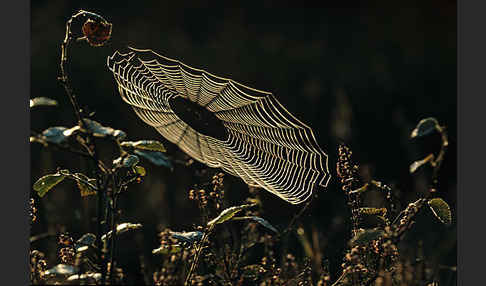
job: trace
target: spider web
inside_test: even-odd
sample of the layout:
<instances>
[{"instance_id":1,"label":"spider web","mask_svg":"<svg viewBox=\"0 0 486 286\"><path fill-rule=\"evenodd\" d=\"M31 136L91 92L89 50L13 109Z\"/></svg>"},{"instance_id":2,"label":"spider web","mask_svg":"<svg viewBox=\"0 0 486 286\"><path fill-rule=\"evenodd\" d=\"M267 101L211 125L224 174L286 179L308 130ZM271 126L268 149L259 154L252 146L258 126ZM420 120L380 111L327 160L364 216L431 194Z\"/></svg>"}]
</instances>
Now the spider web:
<instances>
[{"instance_id":1,"label":"spider web","mask_svg":"<svg viewBox=\"0 0 486 286\"><path fill-rule=\"evenodd\" d=\"M262 188L293 204L301 203L311 195L316 185L327 186L330 178L327 155L320 148L310 127L301 122L286 110L271 93L254 89L229 79L216 76L206 71L190 67L178 61L160 55L150 50L142 50L131 48L129 52L124 54L117 51L107 59L108 68L113 72L122 99L129 104L143 121L153 127L167 139L195 159L210 167L219 168L242 179L248 185ZM227 140L222 140L202 134L178 117L168 102L175 97L182 97L207 109L219 119L227 132Z\"/></svg>"}]
</instances>

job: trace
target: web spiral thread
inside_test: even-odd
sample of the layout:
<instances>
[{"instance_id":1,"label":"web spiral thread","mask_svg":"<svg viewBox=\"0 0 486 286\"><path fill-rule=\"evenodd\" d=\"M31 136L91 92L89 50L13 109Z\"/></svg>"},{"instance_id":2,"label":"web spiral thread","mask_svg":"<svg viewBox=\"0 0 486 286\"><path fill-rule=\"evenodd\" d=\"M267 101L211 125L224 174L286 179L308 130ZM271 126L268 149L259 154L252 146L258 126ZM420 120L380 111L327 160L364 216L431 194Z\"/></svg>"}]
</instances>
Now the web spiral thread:
<instances>
[{"instance_id":1,"label":"web spiral thread","mask_svg":"<svg viewBox=\"0 0 486 286\"><path fill-rule=\"evenodd\" d=\"M153 127L167 139L195 159L210 167L219 168L242 179L248 185L262 188L293 204L298 204L308 199L317 185L326 187L330 178L327 156L318 145L312 130L287 111L271 93L251 88L229 79L216 76L206 71L190 67L178 61L160 55L150 50L142 50L131 48L128 53L115 52L107 61L108 67L114 76L122 99L129 104L143 121ZM182 97L204 107L216 116L226 129L228 136L226 140L221 140L199 133L176 115L169 103L170 98Z\"/></svg>"}]
</instances>

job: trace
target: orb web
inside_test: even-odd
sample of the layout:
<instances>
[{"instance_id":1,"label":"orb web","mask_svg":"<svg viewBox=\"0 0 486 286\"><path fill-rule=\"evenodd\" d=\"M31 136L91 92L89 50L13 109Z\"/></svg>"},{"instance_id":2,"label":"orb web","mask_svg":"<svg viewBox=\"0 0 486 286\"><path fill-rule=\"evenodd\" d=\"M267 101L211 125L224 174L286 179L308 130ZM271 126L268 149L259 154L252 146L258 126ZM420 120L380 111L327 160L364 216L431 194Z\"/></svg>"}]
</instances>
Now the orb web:
<instances>
[{"instance_id":1,"label":"orb web","mask_svg":"<svg viewBox=\"0 0 486 286\"><path fill-rule=\"evenodd\" d=\"M167 139L196 160L210 167L220 168L228 173L241 178L248 185L262 188L293 204L301 203L309 197L317 186L326 187L330 178L327 156L318 145L312 130L286 110L271 93L251 88L230 79L220 77L203 70L190 67L178 61L162 56L150 50L131 49L126 53L115 52L107 61L108 67L114 76L122 99L132 107L136 113L144 122L153 127ZM217 123L205 124L204 116L195 116L193 123L187 113L198 109L209 113ZM214 131L201 129L204 124L206 129L218 124L219 135L224 128L224 136L216 136ZM185 115L175 109L175 103L183 107L178 108L187 111Z\"/></svg>"}]
</instances>

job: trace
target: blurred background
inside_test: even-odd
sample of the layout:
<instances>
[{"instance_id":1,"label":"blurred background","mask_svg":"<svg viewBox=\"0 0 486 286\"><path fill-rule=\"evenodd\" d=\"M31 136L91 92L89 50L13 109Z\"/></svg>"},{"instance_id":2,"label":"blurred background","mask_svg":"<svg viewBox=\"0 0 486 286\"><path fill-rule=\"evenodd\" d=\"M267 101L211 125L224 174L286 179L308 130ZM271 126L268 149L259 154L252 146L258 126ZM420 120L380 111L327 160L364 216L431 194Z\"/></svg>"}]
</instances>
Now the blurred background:
<instances>
[{"instance_id":1,"label":"blurred background","mask_svg":"<svg viewBox=\"0 0 486 286\"><path fill-rule=\"evenodd\" d=\"M70 76L80 103L96 113L94 119L104 124L127 132L129 140L152 139L164 142L171 156L184 160L184 154L150 127L144 124L120 98L112 75L106 67L106 58L117 50L126 51L126 47L149 48L161 54L220 76L227 77L255 88L272 92L289 111L312 128L322 149L328 153L332 178L329 187L316 190L319 195L301 219L305 230L317 229L324 256L329 259L332 271L337 271L349 236L349 211L336 177L335 165L338 144L343 141L350 146L364 178L373 178L395 187L395 195L402 208L425 192L430 181L430 171L427 167L410 176L408 169L412 162L438 150L439 137L435 136L422 140L409 140L410 133L420 119L434 116L448 129L450 140L449 149L440 173L439 193L451 206L454 218L457 187L456 164L457 129L456 38L456 1L369 1L367 6L344 7L332 6L316 8L274 7L266 1L259 1L259 6L241 5L236 8L224 1L199 2L179 1L39 1L31 1L31 97L45 96L57 100L60 106L56 108L40 108L31 112L31 129L41 131L51 126L74 126L75 120L69 101L57 79L59 75L60 45L65 33L65 23L76 10L83 9L98 13L113 24L112 40L104 47L92 48L85 42L72 44L69 67ZM187 198L189 189L199 180L193 174L203 166L195 164L189 167L177 164L173 171L145 162L148 174L142 183L133 187L121 197L122 221L144 224L143 236L136 237L138 247L149 257L151 249L158 247L157 232L167 227L176 230L191 230L194 225L200 224L197 206ZM95 198L81 198L74 183L64 182L42 199L36 199L39 220L32 226L32 233L68 231L76 238L87 232L95 232ZM456 226L445 227L428 212L422 211L406 240L405 254L423 240L425 257L444 265L456 265ZM67 153L48 150L37 144L31 144L31 171L32 183L42 175L53 172L59 167L84 172L89 169L85 161ZM264 217L280 229L284 229L301 206L293 206L262 190ZM243 201L248 195L248 190L241 180L228 175L225 179L229 206ZM56 239L47 239L36 243L32 247L46 252L51 263L56 262ZM375 193L365 202L371 206L382 207L383 197ZM127 247L124 251L129 254L136 251Z\"/></svg>"}]
</instances>

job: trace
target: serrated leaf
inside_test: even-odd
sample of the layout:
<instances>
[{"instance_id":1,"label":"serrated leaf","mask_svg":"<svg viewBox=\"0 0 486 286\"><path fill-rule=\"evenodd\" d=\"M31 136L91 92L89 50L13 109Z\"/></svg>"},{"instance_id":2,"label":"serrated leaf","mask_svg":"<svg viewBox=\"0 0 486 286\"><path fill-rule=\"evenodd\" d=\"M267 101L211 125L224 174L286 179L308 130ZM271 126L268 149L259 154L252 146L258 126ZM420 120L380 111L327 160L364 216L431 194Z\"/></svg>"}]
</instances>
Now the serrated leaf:
<instances>
[{"instance_id":1,"label":"serrated leaf","mask_svg":"<svg viewBox=\"0 0 486 286\"><path fill-rule=\"evenodd\" d=\"M415 172L418 168L424 165L429 162L433 161L434 157L434 155L433 154L429 154L428 156L421 160L416 161L411 164L409 170L411 174Z\"/></svg>"},{"instance_id":2,"label":"serrated leaf","mask_svg":"<svg viewBox=\"0 0 486 286\"><path fill-rule=\"evenodd\" d=\"M235 206L228 208L224 210L214 219L209 222L208 221L208 226L224 223L232 218L238 213L243 210L251 207L255 205L241 205L239 206Z\"/></svg>"},{"instance_id":3,"label":"serrated leaf","mask_svg":"<svg viewBox=\"0 0 486 286\"><path fill-rule=\"evenodd\" d=\"M146 175L146 171L144 167L140 166L135 166L133 169L134 172L139 175L142 176L142 177Z\"/></svg>"},{"instance_id":4,"label":"serrated leaf","mask_svg":"<svg viewBox=\"0 0 486 286\"><path fill-rule=\"evenodd\" d=\"M151 151L166 152L166 150L164 146L161 142L153 140L139 140L141 141L131 142L133 141L128 141L121 143L121 146L127 148L132 148L142 150Z\"/></svg>"},{"instance_id":5,"label":"serrated leaf","mask_svg":"<svg viewBox=\"0 0 486 286\"><path fill-rule=\"evenodd\" d=\"M119 224L118 224L116 228L116 235L119 235L133 230L140 229L142 226L142 224L123 223ZM109 232L101 237L101 240L105 241L106 239L111 237L112 233L112 231L109 231Z\"/></svg>"},{"instance_id":6,"label":"serrated leaf","mask_svg":"<svg viewBox=\"0 0 486 286\"><path fill-rule=\"evenodd\" d=\"M266 228L271 230L276 233L278 233L278 230L267 221L264 219L260 217L254 216L246 216L242 217L233 217L233 220L252 220L258 223Z\"/></svg>"},{"instance_id":7,"label":"serrated leaf","mask_svg":"<svg viewBox=\"0 0 486 286\"><path fill-rule=\"evenodd\" d=\"M61 182L65 179L66 175L64 175L59 173L55 173L57 174L52 174L44 176L39 179L34 183L33 188L37 193L39 197L43 197L48 191Z\"/></svg>"},{"instance_id":8,"label":"serrated leaf","mask_svg":"<svg viewBox=\"0 0 486 286\"><path fill-rule=\"evenodd\" d=\"M45 97L35 97L37 98L30 99L30 108L36 107L39 106L57 106L58 104L59 103L55 100Z\"/></svg>"},{"instance_id":9,"label":"serrated leaf","mask_svg":"<svg viewBox=\"0 0 486 286\"><path fill-rule=\"evenodd\" d=\"M364 208L359 208L359 212L362 214L369 215L377 215L382 216L386 215L387 211L387 209L385 208L380 208L362 207Z\"/></svg>"},{"instance_id":10,"label":"serrated leaf","mask_svg":"<svg viewBox=\"0 0 486 286\"><path fill-rule=\"evenodd\" d=\"M42 136L44 137L44 140L51 143L60 144L66 141L68 137L63 133L68 129L66 127L62 127L58 126L59 127L51 127L47 129L42 132Z\"/></svg>"},{"instance_id":11,"label":"serrated leaf","mask_svg":"<svg viewBox=\"0 0 486 286\"><path fill-rule=\"evenodd\" d=\"M435 118L430 117L421 120L412 132L410 137L413 138L420 137L431 134L435 131L440 131L440 126L438 122Z\"/></svg>"},{"instance_id":12,"label":"serrated leaf","mask_svg":"<svg viewBox=\"0 0 486 286\"><path fill-rule=\"evenodd\" d=\"M134 153L148 160L152 163L158 166L164 166L173 169L173 166L169 158L164 155L163 153L154 151L138 150L134 150Z\"/></svg>"},{"instance_id":13,"label":"serrated leaf","mask_svg":"<svg viewBox=\"0 0 486 286\"><path fill-rule=\"evenodd\" d=\"M193 244L193 243L198 242L202 239L203 235L203 233L199 231L193 231L189 232L170 232L171 236L176 239L182 242Z\"/></svg>"},{"instance_id":14,"label":"serrated leaf","mask_svg":"<svg viewBox=\"0 0 486 286\"><path fill-rule=\"evenodd\" d=\"M357 233L349 242L350 246L361 245L366 244L370 242L379 238L384 235L384 231L380 229L366 229L368 230L363 230Z\"/></svg>"},{"instance_id":15,"label":"serrated leaf","mask_svg":"<svg viewBox=\"0 0 486 286\"><path fill-rule=\"evenodd\" d=\"M428 201L428 204L434 215L443 223L447 225L450 225L452 221L452 216L451 211L449 206L443 199L439 198L435 198Z\"/></svg>"},{"instance_id":16,"label":"serrated leaf","mask_svg":"<svg viewBox=\"0 0 486 286\"><path fill-rule=\"evenodd\" d=\"M86 233L80 238L76 241L75 246L76 251L78 251L83 247L87 246L94 247L96 239L96 237L94 234L90 233Z\"/></svg>"},{"instance_id":17,"label":"serrated leaf","mask_svg":"<svg viewBox=\"0 0 486 286\"><path fill-rule=\"evenodd\" d=\"M100 137L111 137L115 138L119 140L124 140L122 139L126 138L126 133L120 130L116 130L110 127L106 127L97 122L93 120L87 119L83 119L84 122L86 127L93 135L93 136Z\"/></svg>"},{"instance_id":18,"label":"serrated leaf","mask_svg":"<svg viewBox=\"0 0 486 286\"><path fill-rule=\"evenodd\" d=\"M170 246L162 246L156 249L154 249L152 250L152 254L156 255L159 254L174 254L179 252L182 251L182 247L179 245L172 245Z\"/></svg>"}]
</instances>

